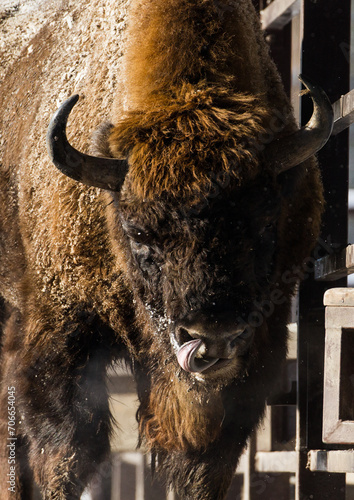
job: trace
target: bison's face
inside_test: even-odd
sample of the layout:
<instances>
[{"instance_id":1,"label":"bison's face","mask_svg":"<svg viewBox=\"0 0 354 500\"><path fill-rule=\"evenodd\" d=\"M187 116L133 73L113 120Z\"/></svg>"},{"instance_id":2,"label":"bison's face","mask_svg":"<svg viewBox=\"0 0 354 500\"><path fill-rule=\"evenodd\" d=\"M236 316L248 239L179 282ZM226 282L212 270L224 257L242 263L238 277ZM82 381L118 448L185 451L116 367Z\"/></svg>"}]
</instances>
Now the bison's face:
<instances>
[{"instance_id":1,"label":"bison's face","mask_svg":"<svg viewBox=\"0 0 354 500\"><path fill-rule=\"evenodd\" d=\"M199 208L189 208L185 203L167 200L140 202L123 194L119 202L120 219L124 233L129 272L133 289L159 341L164 340L174 352L179 364L185 371L214 377L222 372L236 375L246 363L254 339L255 331L248 321L269 293L275 268L275 260L277 241L277 222L280 206L280 196L276 187L269 179L262 178L240 188L219 194L216 198L205 198Z\"/></svg>"},{"instance_id":2,"label":"bison's face","mask_svg":"<svg viewBox=\"0 0 354 500\"><path fill-rule=\"evenodd\" d=\"M155 335L153 345L163 344L164 350L174 354L181 368L202 377L220 377L223 372L227 379L240 373L246 364L254 345L262 346L259 337L263 331L249 326L249 319L269 293L276 270L277 254L277 222L281 205L277 184L279 174L299 165L321 148L330 136L333 124L333 110L327 97L319 87L303 80L313 99L314 113L308 124L300 130L273 141L264 151L262 157L268 168L260 171L272 171L272 178L259 178L236 189L230 187L215 198L209 195L201 199L201 205L193 208L185 200L167 197L144 202L135 198L129 187L129 161L110 158L97 158L80 153L68 143L65 132L67 118L78 97L74 96L66 101L52 118L47 135L48 149L53 162L66 175L78 181L116 193L117 228L120 232L129 268L128 273L139 309Z\"/></svg>"}]
</instances>

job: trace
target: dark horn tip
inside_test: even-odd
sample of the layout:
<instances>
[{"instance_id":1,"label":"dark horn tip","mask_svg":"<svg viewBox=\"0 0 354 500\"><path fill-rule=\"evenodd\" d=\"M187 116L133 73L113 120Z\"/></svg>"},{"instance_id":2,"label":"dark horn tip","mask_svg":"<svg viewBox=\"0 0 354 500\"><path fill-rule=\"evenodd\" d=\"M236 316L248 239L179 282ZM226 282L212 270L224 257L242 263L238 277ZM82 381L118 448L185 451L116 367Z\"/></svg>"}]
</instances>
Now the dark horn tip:
<instances>
[{"instance_id":1,"label":"dark horn tip","mask_svg":"<svg viewBox=\"0 0 354 500\"><path fill-rule=\"evenodd\" d=\"M314 89L314 88L318 87L312 80L305 76L301 74L299 74L298 79L310 90Z\"/></svg>"},{"instance_id":2,"label":"dark horn tip","mask_svg":"<svg viewBox=\"0 0 354 500\"><path fill-rule=\"evenodd\" d=\"M276 140L267 147L267 157L278 166L276 168L279 174L298 165L299 165L318 152L327 142L333 130L334 115L333 108L324 90L319 86L303 75L299 75L300 80L308 90L313 103L313 111L312 116L309 122L299 130L289 135Z\"/></svg>"},{"instance_id":3,"label":"dark horn tip","mask_svg":"<svg viewBox=\"0 0 354 500\"><path fill-rule=\"evenodd\" d=\"M69 97L66 101L65 100L63 104L64 106L67 102L68 104L72 103L72 107L78 102L79 98L79 94L73 94L73 95Z\"/></svg>"},{"instance_id":4,"label":"dark horn tip","mask_svg":"<svg viewBox=\"0 0 354 500\"><path fill-rule=\"evenodd\" d=\"M63 102L54 114L51 120L48 130L48 132L56 125L62 123L66 125L67 119L71 111L78 101L79 99L79 95L75 94Z\"/></svg>"},{"instance_id":5,"label":"dark horn tip","mask_svg":"<svg viewBox=\"0 0 354 500\"><path fill-rule=\"evenodd\" d=\"M306 76L306 78L304 75L300 74L298 77L299 79L303 84L311 93L311 94L320 95L324 101L328 104L328 108L332 110L333 111L332 105L326 93L321 86L320 86L314 82Z\"/></svg>"},{"instance_id":6,"label":"dark horn tip","mask_svg":"<svg viewBox=\"0 0 354 500\"><path fill-rule=\"evenodd\" d=\"M299 75L299 79L310 92L313 102L317 105L318 109L314 112L313 116L308 125L309 129L322 127L322 141L318 145L318 150L320 150L327 142L332 133L334 122L334 114L333 107L325 91L306 77Z\"/></svg>"},{"instance_id":7,"label":"dark horn tip","mask_svg":"<svg viewBox=\"0 0 354 500\"><path fill-rule=\"evenodd\" d=\"M70 113L73 108L79 99L79 95L75 94L62 103L55 113L53 115L51 119L48 127L46 139L48 152L51 159L55 162L53 158L53 148L54 144L58 139L58 133L65 131L67 120Z\"/></svg>"},{"instance_id":8,"label":"dark horn tip","mask_svg":"<svg viewBox=\"0 0 354 500\"><path fill-rule=\"evenodd\" d=\"M329 126L331 127L329 134L329 136L332 131L334 118L334 114L333 107L325 91L318 85L306 77L304 77L301 73L298 78L303 84L310 92L310 96L316 101L316 99L320 100L321 107L324 115L321 117L324 118L325 117Z\"/></svg>"},{"instance_id":9,"label":"dark horn tip","mask_svg":"<svg viewBox=\"0 0 354 500\"><path fill-rule=\"evenodd\" d=\"M65 101L64 100L63 107L64 108L66 108L69 113L79 100L80 97L79 94L74 94Z\"/></svg>"}]
</instances>

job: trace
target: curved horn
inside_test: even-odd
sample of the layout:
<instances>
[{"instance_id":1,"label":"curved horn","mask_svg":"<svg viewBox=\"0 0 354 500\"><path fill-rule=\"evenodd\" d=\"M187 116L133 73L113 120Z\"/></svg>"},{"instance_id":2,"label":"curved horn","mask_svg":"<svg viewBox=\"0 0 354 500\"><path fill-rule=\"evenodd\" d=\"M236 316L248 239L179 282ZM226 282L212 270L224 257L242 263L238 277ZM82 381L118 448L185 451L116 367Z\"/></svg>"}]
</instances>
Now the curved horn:
<instances>
[{"instance_id":1,"label":"curved horn","mask_svg":"<svg viewBox=\"0 0 354 500\"><path fill-rule=\"evenodd\" d=\"M127 160L122 160L89 156L74 149L69 143L66 136L66 126L68 117L72 109L79 99L79 95L73 95L62 104L53 116L49 125L47 133L47 147L49 155L53 163L62 173L71 178L87 185L109 190L114 191L120 191L124 181L129 166Z\"/></svg>"},{"instance_id":2,"label":"curved horn","mask_svg":"<svg viewBox=\"0 0 354 500\"><path fill-rule=\"evenodd\" d=\"M298 165L306 160L317 152L325 145L331 134L333 127L333 108L325 92L319 87L300 75L299 79L310 92L314 108L312 116L306 126L288 136L283 137L272 142L266 149L265 154L267 159L273 161L278 167L280 173Z\"/></svg>"}]
</instances>

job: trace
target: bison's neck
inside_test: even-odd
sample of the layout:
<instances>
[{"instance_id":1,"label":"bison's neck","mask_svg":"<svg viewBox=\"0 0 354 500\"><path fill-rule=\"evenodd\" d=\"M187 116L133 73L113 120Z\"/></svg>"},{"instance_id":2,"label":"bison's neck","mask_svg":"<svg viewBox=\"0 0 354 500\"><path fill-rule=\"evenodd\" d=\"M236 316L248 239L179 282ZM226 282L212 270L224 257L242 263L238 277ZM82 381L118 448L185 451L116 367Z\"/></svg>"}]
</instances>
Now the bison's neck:
<instances>
[{"instance_id":1,"label":"bison's neck","mask_svg":"<svg viewBox=\"0 0 354 500\"><path fill-rule=\"evenodd\" d=\"M126 52L126 63L125 76L127 100L129 109L143 110L149 109L159 100L159 96L172 97L184 82L197 85L202 81L213 84L231 84L238 91L245 91L258 94L265 88L260 66L261 62L260 53L265 46L260 40L261 36L255 11L250 0L133 0L127 38L129 42ZM249 30L250 22L256 25L256 34Z\"/></svg>"}]
</instances>

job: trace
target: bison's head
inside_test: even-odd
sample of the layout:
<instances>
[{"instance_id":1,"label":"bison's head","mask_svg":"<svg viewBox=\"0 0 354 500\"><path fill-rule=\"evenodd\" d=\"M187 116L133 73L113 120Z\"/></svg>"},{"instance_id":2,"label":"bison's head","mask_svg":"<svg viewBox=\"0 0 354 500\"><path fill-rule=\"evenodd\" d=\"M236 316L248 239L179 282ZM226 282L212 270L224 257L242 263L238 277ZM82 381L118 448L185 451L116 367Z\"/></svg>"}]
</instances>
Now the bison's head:
<instances>
[{"instance_id":1,"label":"bison's head","mask_svg":"<svg viewBox=\"0 0 354 500\"><path fill-rule=\"evenodd\" d=\"M116 208L117 220L129 269L129 274L139 307L158 336L158 341L173 352L181 368L202 378L233 378L247 366L247 353L252 352L257 322L253 325L249 320L270 296L277 270L277 226L282 204L282 183L277 181L279 174L303 162L321 148L330 134L333 120L331 107L324 93L317 87L306 82L314 103L314 115L307 126L291 135L275 141L264 151L263 159L273 167L240 185L235 185L226 177L221 180L211 176L208 190L199 199L199 203L165 194L157 199L137 199L130 188L129 161L91 157L78 152L70 146L65 135L66 120L77 98L70 98L58 111L51 123L48 135L49 152L54 163L63 173L76 180L111 191Z\"/></svg>"},{"instance_id":2,"label":"bison's head","mask_svg":"<svg viewBox=\"0 0 354 500\"><path fill-rule=\"evenodd\" d=\"M257 303L261 304L269 292L276 246L276 227L280 204L280 194L271 179L258 178L246 187L221 190L215 197L208 199L199 207L188 206L168 197L138 203L123 192L119 201L119 215L127 242L127 253L132 281L158 332L166 331L181 367L188 372L214 375L218 371L233 368L233 372L240 367L239 358L247 353L253 338L254 330L248 326L248 320Z\"/></svg>"}]
</instances>

